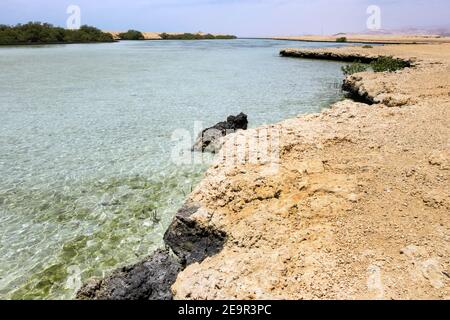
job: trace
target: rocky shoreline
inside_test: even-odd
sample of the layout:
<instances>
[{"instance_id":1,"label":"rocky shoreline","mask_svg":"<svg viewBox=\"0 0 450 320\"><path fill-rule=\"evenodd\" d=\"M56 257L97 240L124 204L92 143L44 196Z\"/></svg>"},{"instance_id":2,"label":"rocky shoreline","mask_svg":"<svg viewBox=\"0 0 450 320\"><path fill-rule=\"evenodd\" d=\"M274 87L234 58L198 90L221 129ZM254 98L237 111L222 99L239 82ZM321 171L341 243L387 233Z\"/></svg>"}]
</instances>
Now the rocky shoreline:
<instances>
[{"instance_id":1,"label":"rocky shoreline","mask_svg":"<svg viewBox=\"0 0 450 320\"><path fill-rule=\"evenodd\" d=\"M322 50L307 50L289 49L285 49L280 51L280 55L285 57L289 57L309 59L328 60L344 62L353 62L370 63L376 60L379 57L376 55L371 55L360 53L356 53L348 54L337 52Z\"/></svg>"},{"instance_id":2,"label":"rocky shoreline","mask_svg":"<svg viewBox=\"0 0 450 320\"><path fill-rule=\"evenodd\" d=\"M364 72L347 77L343 87L371 103L359 103L349 100L337 103L322 113L298 117L273 125L240 132L227 137L213 164L200 184L189 197L185 206L178 212L164 238L168 248L134 266L117 271L107 279L90 281L77 293L80 299L409 299L450 299L450 248L450 190L450 144L450 45L376 46L370 49L357 47L309 50L288 49L281 52L284 56L353 61L368 61L380 56L392 56L410 62L412 67L392 73ZM248 141L255 138L259 141L272 131L279 132L279 157L275 166L269 161L249 161L252 155ZM234 162L226 161L229 150L245 151L245 161Z\"/></svg>"},{"instance_id":3,"label":"rocky shoreline","mask_svg":"<svg viewBox=\"0 0 450 320\"><path fill-rule=\"evenodd\" d=\"M77 294L77 299L87 300L173 300L171 288L175 281L177 276L186 266L203 261L206 257L214 255L221 250L226 239L226 234L219 230L199 224L194 217L201 208L193 204L185 204L177 213L164 236L166 248L159 250L141 262L118 270L105 279L93 279L84 285Z\"/></svg>"}]
</instances>

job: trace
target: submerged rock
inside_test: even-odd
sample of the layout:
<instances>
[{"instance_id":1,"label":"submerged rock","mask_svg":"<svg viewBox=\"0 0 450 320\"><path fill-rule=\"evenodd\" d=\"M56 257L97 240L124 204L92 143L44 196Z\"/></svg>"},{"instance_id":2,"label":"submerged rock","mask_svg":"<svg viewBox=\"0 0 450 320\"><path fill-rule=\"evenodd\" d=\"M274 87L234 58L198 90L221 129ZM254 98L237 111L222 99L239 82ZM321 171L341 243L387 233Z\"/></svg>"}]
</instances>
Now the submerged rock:
<instances>
[{"instance_id":1,"label":"submerged rock","mask_svg":"<svg viewBox=\"0 0 450 320\"><path fill-rule=\"evenodd\" d=\"M236 116L229 116L225 122L220 122L213 126L202 131L196 141L191 151L206 152L210 152L215 153L219 150L221 146L220 141L221 138L238 130L247 130L248 124L247 114L241 113Z\"/></svg>"}]
</instances>

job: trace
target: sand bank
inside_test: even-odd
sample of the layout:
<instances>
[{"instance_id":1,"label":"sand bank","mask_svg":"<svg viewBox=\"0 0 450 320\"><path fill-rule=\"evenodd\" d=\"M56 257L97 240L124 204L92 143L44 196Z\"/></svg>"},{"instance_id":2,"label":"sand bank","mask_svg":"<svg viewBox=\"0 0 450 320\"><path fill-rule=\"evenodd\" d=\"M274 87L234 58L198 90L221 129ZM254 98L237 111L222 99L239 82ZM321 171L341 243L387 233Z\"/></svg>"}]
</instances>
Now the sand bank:
<instances>
[{"instance_id":1,"label":"sand bank","mask_svg":"<svg viewBox=\"0 0 450 320\"><path fill-rule=\"evenodd\" d=\"M320 36L316 35L296 36L275 37L274 39L283 40L291 40L313 42L336 42L336 39L343 37L345 37L349 43L368 43L391 44L411 44L442 43L450 43L450 37L448 37L437 35L385 35L351 34L341 34L333 36Z\"/></svg>"}]
</instances>

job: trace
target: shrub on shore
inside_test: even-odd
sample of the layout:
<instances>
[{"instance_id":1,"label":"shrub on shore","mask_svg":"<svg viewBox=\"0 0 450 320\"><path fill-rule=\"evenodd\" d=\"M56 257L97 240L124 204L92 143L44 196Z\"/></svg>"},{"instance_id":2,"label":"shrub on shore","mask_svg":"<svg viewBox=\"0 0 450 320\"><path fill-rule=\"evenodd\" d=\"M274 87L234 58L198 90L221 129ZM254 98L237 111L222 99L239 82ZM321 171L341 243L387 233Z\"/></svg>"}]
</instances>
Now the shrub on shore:
<instances>
[{"instance_id":1,"label":"shrub on shore","mask_svg":"<svg viewBox=\"0 0 450 320\"><path fill-rule=\"evenodd\" d=\"M236 39L236 36L232 35L222 35L202 34L198 33L194 34L193 33L173 34L163 33L159 36L164 40L202 40L223 39Z\"/></svg>"},{"instance_id":2,"label":"shrub on shore","mask_svg":"<svg viewBox=\"0 0 450 320\"><path fill-rule=\"evenodd\" d=\"M340 37L336 39L336 42L343 43L347 42L347 38L345 37Z\"/></svg>"},{"instance_id":3,"label":"shrub on shore","mask_svg":"<svg viewBox=\"0 0 450 320\"><path fill-rule=\"evenodd\" d=\"M237 39L237 37L233 35L216 35L215 34L214 39Z\"/></svg>"},{"instance_id":4,"label":"shrub on shore","mask_svg":"<svg viewBox=\"0 0 450 320\"><path fill-rule=\"evenodd\" d=\"M345 75L351 75L357 73L366 71L370 68L375 72L392 72L403 69L410 66L408 62L388 56L389 57L380 57L372 62L369 65L358 62L341 67Z\"/></svg>"},{"instance_id":5,"label":"shrub on shore","mask_svg":"<svg viewBox=\"0 0 450 320\"><path fill-rule=\"evenodd\" d=\"M46 23L34 22L30 22L26 24L19 24L15 26L0 25L0 45L34 44L61 43L78 43L101 42L113 42L114 40L111 35L96 28L84 25L79 30L69 30Z\"/></svg>"},{"instance_id":6,"label":"shrub on shore","mask_svg":"<svg viewBox=\"0 0 450 320\"><path fill-rule=\"evenodd\" d=\"M368 49L373 48L373 46L371 45L365 45L361 48Z\"/></svg>"},{"instance_id":7,"label":"shrub on shore","mask_svg":"<svg viewBox=\"0 0 450 320\"><path fill-rule=\"evenodd\" d=\"M371 63L371 65L372 69L376 72L392 72L403 69L410 66L406 61L405 61L388 56L389 57L381 57Z\"/></svg>"},{"instance_id":8,"label":"shrub on shore","mask_svg":"<svg viewBox=\"0 0 450 320\"><path fill-rule=\"evenodd\" d=\"M135 30L128 30L128 31L124 33L120 33L119 36L121 40L144 40L145 38L143 34L139 31Z\"/></svg>"},{"instance_id":9,"label":"shrub on shore","mask_svg":"<svg viewBox=\"0 0 450 320\"><path fill-rule=\"evenodd\" d=\"M342 67L342 70L345 75L350 75L361 72L364 72L368 70L368 66L359 62L358 63L350 64Z\"/></svg>"}]
</instances>

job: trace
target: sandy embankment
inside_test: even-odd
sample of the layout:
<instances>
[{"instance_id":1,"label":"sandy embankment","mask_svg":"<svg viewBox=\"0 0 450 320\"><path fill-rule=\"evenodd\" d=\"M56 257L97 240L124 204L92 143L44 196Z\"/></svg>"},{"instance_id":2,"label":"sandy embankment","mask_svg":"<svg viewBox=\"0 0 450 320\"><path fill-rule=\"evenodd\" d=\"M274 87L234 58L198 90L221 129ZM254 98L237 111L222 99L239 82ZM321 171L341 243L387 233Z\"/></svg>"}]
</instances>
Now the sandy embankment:
<instances>
[{"instance_id":1,"label":"sandy embankment","mask_svg":"<svg viewBox=\"0 0 450 320\"><path fill-rule=\"evenodd\" d=\"M297 36L280 37L276 37L273 39L282 40L295 40L299 41L322 42L336 42L336 39L343 37L347 37L347 42L352 43L370 43L393 44L419 44L442 43L450 43L450 37L448 37L437 35L402 35L398 34L386 35L348 34L340 34L333 36L319 36L315 35Z\"/></svg>"},{"instance_id":2,"label":"sandy embankment","mask_svg":"<svg viewBox=\"0 0 450 320\"><path fill-rule=\"evenodd\" d=\"M357 92L377 103L370 105L347 100L337 103L323 113L297 117L269 127L281 131L279 168L274 170L269 163L252 163L230 164L219 157L187 202L199 207L189 218L206 229L222 230L227 238L221 251L199 263L192 264L179 274L172 288L175 298L200 299L392 299L427 298L450 299L450 44L437 45L407 45L376 47L371 49L351 48L316 50L314 54L331 53L344 57L348 55L372 56L391 55L414 62L414 66L394 73L362 73L351 76L346 80ZM246 139L259 134L264 127L235 134L226 139L223 150L247 150Z\"/></svg>"}]
</instances>

